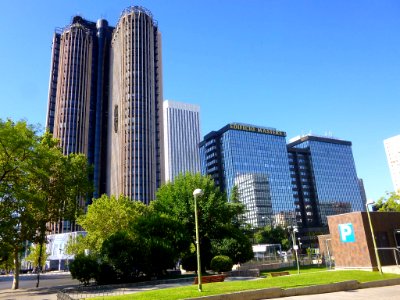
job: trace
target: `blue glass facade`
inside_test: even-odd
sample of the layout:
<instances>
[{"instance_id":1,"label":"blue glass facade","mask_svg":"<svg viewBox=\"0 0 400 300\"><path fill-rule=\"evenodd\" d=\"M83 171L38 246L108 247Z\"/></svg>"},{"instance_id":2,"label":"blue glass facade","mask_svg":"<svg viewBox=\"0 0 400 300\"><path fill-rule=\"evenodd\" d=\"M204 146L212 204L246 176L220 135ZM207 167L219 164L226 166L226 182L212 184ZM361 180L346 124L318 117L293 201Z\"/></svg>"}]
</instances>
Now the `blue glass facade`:
<instances>
[{"instance_id":1,"label":"blue glass facade","mask_svg":"<svg viewBox=\"0 0 400 300\"><path fill-rule=\"evenodd\" d=\"M301 175L301 172L311 175L312 181L310 181L311 193L318 216L318 222L322 225L327 225L327 216L355 211L363 211L364 207L361 190L359 184L350 142L331 138L311 136L306 136L293 142L288 145L289 156L292 169ZM310 157L308 165L301 166L295 162L296 156L298 161L300 157L299 152ZM300 188L296 191L299 192Z\"/></svg>"},{"instance_id":2,"label":"blue glass facade","mask_svg":"<svg viewBox=\"0 0 400 300\"><path fill-rule=\"evenodd\" d=\"M235 183L238 187L240 201L246 204L247 212L247 222L256 227L271 224L291 225L294 220L294 205L286 146L285 133L274 129L234 123L226 126L219 131L208 134L200 145L202 173L212 175L217 185L229 195Z\"/></svg>"},{"instance_id":3,"label":"blue glass facade","mask_svg":"<svg viewBox=\"0 0 400 300\"><path fill-rule=\"evenodd\" d=\"M362 193L356 171L350 142L326 137L306 136L298 139L286 145L285 133L274 129L234 123L229 124L218 131L210 132L200 144L201 172L210 175L218 186L229 195L235 185L238 190L239 199L246 207L245 220L254 227L269 225L296 225L302 228L309 228L305 231L322 230L327 224L327 216L355 211L364 211Z\"/></svg>"}]
</instances>

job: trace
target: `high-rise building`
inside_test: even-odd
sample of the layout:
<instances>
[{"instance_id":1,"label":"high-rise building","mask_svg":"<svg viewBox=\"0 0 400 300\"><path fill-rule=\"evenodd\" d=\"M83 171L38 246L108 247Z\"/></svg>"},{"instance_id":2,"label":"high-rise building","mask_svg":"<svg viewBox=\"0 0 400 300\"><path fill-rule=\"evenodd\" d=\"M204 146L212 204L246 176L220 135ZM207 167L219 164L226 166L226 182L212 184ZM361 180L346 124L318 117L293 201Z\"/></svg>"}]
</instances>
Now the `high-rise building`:
<instances>
[{"instance_id":1,"label":"high-rise building","mask_svg":"<svg viewBox=\"0 0 400 300\"><path fill-rule=\"evenodd\" d=\"M384 145L388 163L391 176L395 192L400 192L400 135L398 135L384 140Z\"/></svg>"},{"instance_id":2,"label":"high-rise building","mask_svg":"<svg viewBox=\"0 0 400 300\"><path fill-rule=\"evenodd\" d=\"M105 119L108 100L108 48L112 29L105 20L100 20L96 23L86 20L79 16L74 16L71 24L64 28L56 30L53 39L48 109L46 127L52 133L54 137L59 139L62 150L65 155L72 153L82 153L86 155L90 164L94 164L94 197L105 191L105 184L106 172L104 162L106 158L105 147L107 136ZM70 222L62 222L53 230L60 232L72 230ZM83 207L85 200L81 199Z\"/></svg>"},{"instance_id":3,"label":"high-rise building","mask_svg":"<svg viewBox=\"0 0 400 300\"><path fill-rule=\"evenodd\" d=\"M298 224L304 227L327 226L327 216L345 213L355 211L364 211L364 205L351 147L351 142L332 138L309 135L293 139L288 145L289 160L296 208L296 215Z\"/></svg>"},{"instance_id":4,"label":"high-rise building","mask_svg":"<svg viewBox=\"0 0 400 300\"><path fill-rule=\"evenodd\" d=\"M165 177L166 181L173 181L176 176L187 172L196 173L200 173L200 165L199 150L198 146L200 142L200 123L199 118L200 108L198 105L182 103L168 100L163 103L164 136L165 158Z\"/></svg>"},{"instance_id":5,"label":"high-rise building","mask_svg":"<svg viewBox=\"0 0 400 300\"><path fill-rule=\"evenodd\" d=\"M142 7L134 6L124 10L113 32L110 57L110 93L108 134L109 138L107 167L109 171L106 193L116 195L124 194L132 199L148 203L155 198L156 190L164 180L163 145L162 130L163 126L162 113L162 102L161 37L157 24L150 11Z\"/></svg>"},{"instance_id":6,"label":"high-rise building","mask_svg":"<svg viewBox=\"0 0 400 300\"><path fill-rule=\"evenodd\" d=\"M267 225L278 225L285 226L296 225L300 227L304 238L308 236L305 232L324 231L327 225L327 216L355 211L363 211L365 200L364 192L358 179L351 147L351 142L337 139L310 135L293 139L290 143L286 144L286 133L275 129L244 124L232 123L224 127L218 131L214 131L206 135L200 145L201 170L203 174L209 174L218 186L229 195L235 185L239 199L246 207L245 220L253 227L259 227ZM313 245L315 241L310 239L302 241L305 245Z\"/></svg>"},{"instance_id":7,"label":"high-rise building","mask_svg":"<svg viewBox=\"0 0 400 300\"><path fill-rule=\"evenodd\" d=\"M270 225L294 225L295 220L293 217L295 208L294 204L286 145L286 133L273 128L259 127L252 125L233 123L227 125L218 131L214 131L206 135L200 145L200 152L202 173L210 175L218 186L229 195L235 184L238 188L239 200L246 205L246 222L255 227Z\"/></svg>"},{"instance_id":8,"label":"high-rise building","mask_svg":"<svg viewBox=\"0 0 400 300\"><path fill-rule=\"evenodd\" d=\"M110 27L106 21L101 19L97 23L86 20L79 16L75 16L67 27L56 30L53 40L49 90L49 99L46 126L53 136L59 139L64 154L81 153L87 155L89 163L94 167L93 177L94 189L93 197L97 198L104 193L115 195L123 194L133 199L148 203L155 198L155 193L164 178L162 116L162 82L161 37L157 24L150 11L142 7L132 6L123 11L116 27ZM69 231L75 229L69 227L68 222L60 222L59 228L53 228L54 233ZM82 207L86 202L82 199ZM91 199L86 199L87 205Z\"/></svg>"}]
</instances>

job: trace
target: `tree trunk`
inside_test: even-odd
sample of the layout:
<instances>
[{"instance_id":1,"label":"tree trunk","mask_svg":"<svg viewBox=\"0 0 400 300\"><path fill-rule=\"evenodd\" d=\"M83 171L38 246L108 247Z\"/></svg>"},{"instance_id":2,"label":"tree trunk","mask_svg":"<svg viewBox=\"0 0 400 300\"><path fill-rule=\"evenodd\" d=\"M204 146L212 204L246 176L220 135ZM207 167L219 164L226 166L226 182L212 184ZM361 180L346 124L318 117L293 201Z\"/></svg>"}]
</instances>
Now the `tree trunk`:
<instances>
[{"instance_id":1,"label":"tree trunk","mask_svg":"<svg viewBox=\"0 0 400 300\"><path fill-rule=\"evenodd\" d=\"M42 256L43 246L43 242L40 242L39 247L39 253L38 262L37 279L36 288L40 287L39 286L40 280L40 273L42 269Z\"/></svg>"},{"instance_id":2,"label":"tree trunk","mask_svg":"<svg viewBox=\"0 0 400 300\"><path fill-rule=\"evenodd\" d=\"M14 267L13 280L12 289L15 290L19 288L19 277L20 267L19 254L19 250L20 249L16 248L14 250Z\"/></svg>"}]
</instances>

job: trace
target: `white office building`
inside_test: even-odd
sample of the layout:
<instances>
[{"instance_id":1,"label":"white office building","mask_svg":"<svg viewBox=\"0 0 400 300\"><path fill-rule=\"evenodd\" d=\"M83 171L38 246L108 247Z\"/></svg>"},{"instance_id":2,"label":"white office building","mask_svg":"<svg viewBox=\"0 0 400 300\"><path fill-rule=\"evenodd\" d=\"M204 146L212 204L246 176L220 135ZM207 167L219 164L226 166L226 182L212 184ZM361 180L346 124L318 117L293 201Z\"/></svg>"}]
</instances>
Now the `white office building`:
<instances>
[{"instance_id":1,"label":"white office building","mask_svg":"<svg viewBox=\"0 0 400 300\"><path fill-rule=\"evenodd\" d=\"M395 192L399 192L400 190L400 135L398 135L384 140L384 144L388 163Z\"/></svg>"},{"instance_id":2,"label":"white office building","mask_svg":"<svg viewBox=\"0 0 400 300\"><path fill-rule=\"evenodd\" d=\"M198 145L200 141L200 123L199 119L200 107L197 105L189 104L166 100L163 105L164 132L165 166L165 181L173 181L178 174L187 172L196 173L200 173L200 168L199 149Z\"/></svg>"}]
</instances>

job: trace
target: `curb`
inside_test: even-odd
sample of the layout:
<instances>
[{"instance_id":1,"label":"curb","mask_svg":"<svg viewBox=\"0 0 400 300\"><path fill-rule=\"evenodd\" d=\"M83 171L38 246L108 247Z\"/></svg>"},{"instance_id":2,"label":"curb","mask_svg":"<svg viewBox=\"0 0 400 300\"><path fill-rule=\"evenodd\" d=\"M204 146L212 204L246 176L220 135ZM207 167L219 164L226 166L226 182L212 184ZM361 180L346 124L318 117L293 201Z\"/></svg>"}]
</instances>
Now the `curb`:
<instances>
[{"instance_id":1,"label":"curb","mask_svg":"<svg viewBox=\"0 0 400 300\"><path fill-rule=\"evenodd\" d=\"M388 279L384 280L361 283L355 280L346 281L337 283L329 284L286 289L276 288L271 288L238 292L227 294L189 298L184 299L186 300L193 300L197 299L208 300L239 300L243 299L250 300L256 300L303 295L319 294L343 291L377 287L400 285L400 278L396 278L394 279Z\"/></svg>"}]
</instances>

